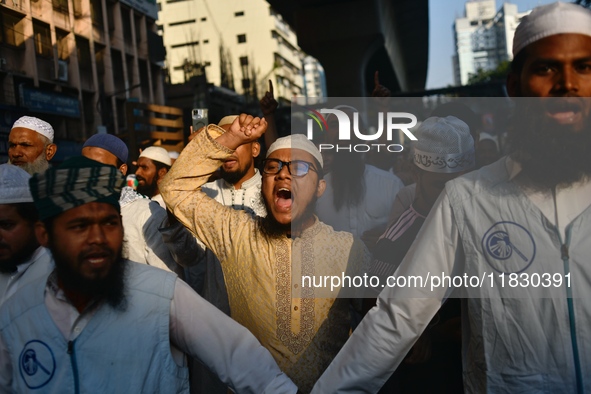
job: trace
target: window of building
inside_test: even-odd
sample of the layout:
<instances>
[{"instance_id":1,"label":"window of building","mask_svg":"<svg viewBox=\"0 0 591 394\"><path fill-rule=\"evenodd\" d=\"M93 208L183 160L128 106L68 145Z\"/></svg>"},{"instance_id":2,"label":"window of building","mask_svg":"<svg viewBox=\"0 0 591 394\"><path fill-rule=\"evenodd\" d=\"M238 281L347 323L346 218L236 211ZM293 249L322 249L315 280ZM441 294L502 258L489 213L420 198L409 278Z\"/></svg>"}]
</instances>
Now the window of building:
<instances>
[{"instance_id":1,"label":"window of building","mask_svg":"<svg viewBox=\"0 0 591 394\"><path fill-rule=\"evenodd\" d=\"M62 13L67 14L69 13L68 0L52 0L52 5L54 10Z\"/></svg>"},{"instance_id":2,"label":"window of building","mask_svg":"<svg viewBox=\"0 0 591 394\"><path fill-rule=\"evenodd\" d=\"M107 2L107 22L109 31L112 32L115 30L115 6L112 2L108 1Z\"/></svg>"},{"instance_id":3,"label":"window of building","mask_svg":"<svg viewBox=\"0 0 591 394\"><path fill-rule=\"evenodd\" d=\"M204 45L205 44L208 44L210 42L208 41L210 40L207 39L203 40Z\"/></svg>"},{"instance_id":4,"label":"window of building","mask_svg":"<svg viewBox=\"0 0 591 394\"><path fill-rule=\"evenodd\" d=\"M38 55L46 57L52 57L53 53L52 52L51 38L50 29L49 25L38 21L33 21L34 38L35 50Z\"/></svg>"},{"instance_id":5,"label":"window of building","mask_svg":"<svg viewBox=\"0 0 591 394\"><path fill-rule=\"evenodd\" d=\"M205 17L203 17L199 20L202 22L208 21L207 20L207 18Z\"/></svg>"},{"instance_id":6,"label":"window of building","mask_svg":"<svg viewBox=\"0 0 591 394\"><path fill-rule=\"evenodd\" d=\"M237 11L239 12L235 12L234 15L235 17L239 17L244 16L244 11Z\"/></svg>"},{"instance_id":7,"label":"window of building","mask_svg":"<svg viewBox=\"0 0 591 394\"><path fill-rule=\"evenodd\" d=\"M21 22L20 24L21 18L7 13L0 13L0 42L13 46L19 47L24 45L24 35L22 29Z\"/></svg>"},{"instance_id":8,"label":"window of building","mask_svg":"<svg viewBox=\"0 0 591 394\"><path fill-rule=\"evenodd\" d=\"M246 34L239 34L241 35L237 35L237 42L240 43L246 43Z\"/></svg>"},{"instance_id":9,"label":"window of building","mask_svg":"<svg viewBox=\"0 0 591 394\"><path fill-rule=\"evenodd\" d=\"M240 66L247 66L249 65L248 58L247 56L244 56L239 58L240 64Z\"/></svg>"},{"instance_id":10,"label":"window of building","mask_svg":"<svg viewBox=\"0 0 591 394\"><path fill-rule=\"evenodd\" d=\"M91 55L89 41L83 37L77 36L75 37L76 44L76 48L78 60L79 65L81 69L89 69L91 66Z\"/></svg>"},{"instance_id":11,"label":"window of building","mask_svg":"<svg viewBox=\"0 0 591 394\"><path fill-rule=\"evenodd\" d=\"M68 32L56 28L56 39L58 54L58 58L62 60L68 59L70 54L68 42Z\"/></svg>"},{"instance_id":12,"label":"window of building","mask_svg":"<svg viewBox=\"0 0 591 394\"><path fill-rule=\"evenodd\" d=\"M170 23L169 24L170 27L182 25L187 24L196 23L196 19L189 19L191 20L186 20Z\"/></svg>"},{"instance_id":13,"label":"window of building","mask_svg":"<svg viewBox=\"0 0 591 394\"><path fill-rule=\"evenodd\" d=\"M91 18L94 25L103 26L103 19L102 4L100 0L91 0L90 3Z\"/></svg>"}]
</instances>

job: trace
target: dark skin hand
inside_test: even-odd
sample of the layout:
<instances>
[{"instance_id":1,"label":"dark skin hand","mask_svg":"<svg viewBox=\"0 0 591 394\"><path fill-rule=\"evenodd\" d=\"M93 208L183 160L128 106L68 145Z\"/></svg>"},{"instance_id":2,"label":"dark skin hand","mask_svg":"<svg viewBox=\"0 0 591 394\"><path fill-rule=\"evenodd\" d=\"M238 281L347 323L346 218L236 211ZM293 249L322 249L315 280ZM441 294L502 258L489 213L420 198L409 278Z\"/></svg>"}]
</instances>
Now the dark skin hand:
<instances>
[{"instance_id":1,"label":"dark skin hand","mask_svg":"<svg viewBox=\"0 0 591 394\"><path fill-rule=\"evenodd\" d=\"M271 80L269 80L269 89L260 101L260 107L264 118L268 125L267 131L264 136L265 145L267 148L276 140L278 136L274 115L275 112L278 107L278 103L274 96L274 92L273 85Z\"/></svg>"},{"instance_id":2,"label":"dark skin hand","mask_svg":"<svg viewBox=\"0 0 591 394\"><path fill-rule=\"evenodd\" d=\"M371 96L374 97L390 97L391 95L391 91L386 87L380 84L379 77L379 72L375 70L374 79L374 89Z\"/></svg>"}]
</instances>

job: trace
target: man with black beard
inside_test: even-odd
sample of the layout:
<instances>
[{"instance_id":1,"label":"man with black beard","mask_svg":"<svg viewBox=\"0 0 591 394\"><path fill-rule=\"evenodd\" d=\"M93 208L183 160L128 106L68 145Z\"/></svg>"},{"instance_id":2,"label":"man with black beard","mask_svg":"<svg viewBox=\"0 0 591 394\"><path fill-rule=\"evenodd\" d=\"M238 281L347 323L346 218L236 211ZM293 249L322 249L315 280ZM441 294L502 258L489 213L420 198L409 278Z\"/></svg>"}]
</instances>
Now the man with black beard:
<instances>
[{"instance_id":1,"label":"man with black beard","mask_svg":"<svg viewBox=\"0 0 591 394\"><path fill-rule=\"evenodd\" d=\"M130 262L121 258L123 235L118 199L124 179L118 169L83 157L76 157L31 179L30 187L40 220L34 228L40 244L49 248L54 258L56 270L20 288L0 309L0 391L22 393L42 388L45 392L162 393L188 393L188 380L185 353L199 359L221 377L235 392L256 393L294 393L298 390L279 369L270 355L250 333L205 301L172 273L142 264Z\"/></svg>"},{"instance_id":2,"label":"man with black beard","mask_svg":"<svg viewBox=\"0 0 591 394\"><path fill-rule=\"evenodd\" d=\"M0 305L18 289L38 277L47 273L52 269L51 258L47 250L37 242L34 229L38 217L28 185L30 175L19 167L9 164L1 164L0 169Z\"/></svg>"},{"instance_id":3,"label":"man with black beard","mask_svg":"<svg viewBox=\"0 0 591 394\"><path fill-rule=\"evenodd\" d=\"M150 146L142 151L137 161L137 168L135 173L138 183L137 192L147 196L160 204L162 208L166 208L161 196L158 185L164 176L168 171L172 165L172 161L166 149L158 146Z\"/></svg>"},{"instance_id":4,"label":"man with black beard","mask_svg":"<svg viewBox=\"0 0 591 394\"><path fill-rule=\"evenodd\" d=\"M518 99L518 108L530 111L517 112L519 120L512 132L514 154L447 183L418 236L396 273L398 277L437 275L441 282L425 288L385 288L380 295L377 306L370 311L314 388L317 393L342 393L355 391L376 392L400 362L455 287L463 288L469 297L463 300L462 323L464 386L467 393L561 392L578 393L591 390L591 328L589 324L591 277L589 237L591 233L591 160L584 158L590 146L591 86L591 11L574 4L556 3L536 8L522 20L516 31L513 43L514 60L507 84L509 93ZM453 284L443 276L454 277Z\"/></svg>"},{"instance_id":5,"label":"man with black beard","mask_svg":"<svg viewBox=\"0 0 591 394\"><path fill-rule=\"evenodd\" d=\"M302 276L356 275L363 263L369 262L369 256L361 241L353 238L350 233L338 232L318 220L314 213L316 199L325 191L321 154L311 141L301 134L277 139L269 148L263 163L261 191L268 216L261 218L220 204L201 191L201 187L216 169L235 154L237 148L257 140L267 129L267 121L243 113L226 129L210 124L187 145L161 184L161 192L168 207L176 217L212 250L220 260L228 293L232 318L249 329L272 354L282 370L306 393L310 391L313 384L348 337L350 328L349 300L335 297L344 288L336 285L333 293L326 292L303 281Z\"/></svg>"}]
</instances>

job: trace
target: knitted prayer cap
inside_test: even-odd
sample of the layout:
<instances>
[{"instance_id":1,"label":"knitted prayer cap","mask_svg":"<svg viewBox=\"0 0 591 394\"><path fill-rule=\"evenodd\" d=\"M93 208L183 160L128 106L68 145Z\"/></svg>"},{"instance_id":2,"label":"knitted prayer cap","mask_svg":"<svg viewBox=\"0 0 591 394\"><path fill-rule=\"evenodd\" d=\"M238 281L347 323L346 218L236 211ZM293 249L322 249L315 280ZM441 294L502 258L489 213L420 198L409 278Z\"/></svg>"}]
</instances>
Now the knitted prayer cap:
<instances>
[{"instance_id":1,"label":"knitted prayer cap","mask_svg":"<svg viewBox=\"0 0 591 394\"><path fill-rule=\"evenodd\" d=\"M2 164L0 167L0 204L8 204L25 203L34 202L29 188L29 180L32 176L19 167L11 164Z\"/></svg>"},{"instance_id":2,"label":"knitted prayer cap","mask_svg":"<svg viewBox=\"0 0 591 394\"><path fill-rule=\"evenodd\" d=\"M104 149L118 158L121 162L126 163L128 158L128 149L125 143L119 138L113 135L109 134L96 134L92 136L84 143L83 147L96 147Z\"/></svg>"},{"instance_id":3,"label":"knitted prayer cap","mask_svg":"<svg viewBox=\"0 0 591 394\"><path fill-rule=\"evenodd\" d=\"M322 156L318 149L305 135L301 134L293 134L288 136L277 139L268 149L266 157L267 157L273 152L280 149L299 149L307 152L311 154L318 162L323 169L323 161Z\"/></svg>"},{"instance_id":4,"label":"knitted prayer cap","mask_svg":"<svg viewBox=\"0 0 591 394\"><path fill-rule=\"evenodd\" d=\"M152 146L143 150L139 157L144 157L164 164L171 167L172 164L170 156L168 154L167 150L161 147Z\"/></svg>"},{"instance_id":5,"label":"knitted prayer cap","mask_svg":"<svg viewBox=\"0 0 591 394\"><path fill-rule=\"evenodd\" d=\"M35 174L29 181L30 189L41 220L47 219L58 215L70 209L92 202L108 203L120 210L119 199L121 190L125 183L125 179L119 170L112 166L105 165L85 157L80 156L68 159L58 166L50 168L44 174Z\"/></svg>"},{"instance_id":6,"label":"knitted prayer cap","mask_svg":"<svg viewBox=\"0 0 591 394\"><path fill-rule=\"evenodd\" d=\"M413 144L414 150L414 163L420 168L428 172L445 173L454 173L473 169L475 165L474 148L474 142L468 126L464 122L453 116L448 116L444 118L438 117L431 117L422 122L416 132L417 141Z\"/></svg>"},{"instance_id":7,"label":"knitted prayer cap","mask_svg":"<svg viewBox=\"0 0 591 394\"><path fill-rule=\"evenodd\" d=\"M24 128L32 130L48 138L51 143L53 143L54 137L54 131L52 126L47 122L35 117L23 116L16 121L13 125L11 130L15 128Z\"/></svg>"},{"instance_id":8,"label":"knitted prayer cap","mask_svg":"<svg viewBox=\"0 0 591 394\"><path fill-rule=\"evenodd\" d=\"M554 35L567 33L591 36L591 10L585 8L577 4L557 2L551 4L540 6L533 9L531 13L522 19L515 32L513 43L513 56L515 57L522 49L538 40Z\"/></svg>"}]
</instances>

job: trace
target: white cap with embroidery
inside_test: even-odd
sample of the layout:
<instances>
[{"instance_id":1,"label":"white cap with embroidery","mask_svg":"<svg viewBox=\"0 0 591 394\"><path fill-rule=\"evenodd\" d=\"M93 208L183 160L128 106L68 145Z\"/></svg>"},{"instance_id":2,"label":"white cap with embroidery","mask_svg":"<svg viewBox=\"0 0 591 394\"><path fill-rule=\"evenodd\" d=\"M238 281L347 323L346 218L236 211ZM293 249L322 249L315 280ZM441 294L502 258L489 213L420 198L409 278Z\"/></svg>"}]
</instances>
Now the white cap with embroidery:
<instances>
[{"instance_id":1,"label":"white cap with embroidery","mask_svg":"<svg viewBox=\"0 0 591 394\"><path fill-rule=\"evenodd\" d=\"M571 3L556 2L551 4L540 6L533 9L531 13L522 19L515 32L513 43L513 54L514 58L523 48L539 40L553 35L562 34L579 34L591 36L591 10L579 5Z\"/></svg>"},{"instance_id":2,"label":"white cap with embroidery","mask_svg":"<svg viewBox=\"0 0 591 394\"><path fill-rule=\"evenodd\" d=\"M23 116L16 121L13 125L11 130L15 128L24 128L32 130L48 138L51 143L53 143L54 137L54 130L52 126L47 122L35 117Z\"/></svg>"},{"instance_id":3,"label":"white cap with embroidery","mask_svg":"<svg viewBox=\"0 0 591 394\"><path fill-rule=\"evenodd\" d=\"M11 164L2 164L0 167L0 204L12 204L33 202L33 198L29 186L29 180L32 176L19 167Z\"/></svg>"}]
</instances>

